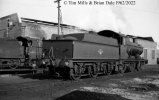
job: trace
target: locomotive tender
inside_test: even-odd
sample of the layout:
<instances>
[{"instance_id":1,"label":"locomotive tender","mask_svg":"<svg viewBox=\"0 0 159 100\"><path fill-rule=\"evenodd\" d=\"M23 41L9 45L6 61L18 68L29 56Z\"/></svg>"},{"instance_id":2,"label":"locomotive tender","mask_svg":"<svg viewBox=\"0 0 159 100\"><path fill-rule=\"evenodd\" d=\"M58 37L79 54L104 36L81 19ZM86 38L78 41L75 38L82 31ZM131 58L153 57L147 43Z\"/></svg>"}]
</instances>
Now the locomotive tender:
<instances>
[{"instance_id":1,"label":"locomotive tender","mask_svg":"<svg viewBox=\"0 0 159 100\"><path fill-rule=\"evenodd\" d=\"M113 72L118 72L123 73L126 71L130 71L132 72L136 70L138 71L140 70L142 65L146 64L146 60L143 59L139 56L141 55L143 51L143 47L142 47L134 41L131 41L132 38L126 36L112 31L106 30L105 30L96 34L86 33L82 33L63 35L63 39L53 40L45 40L44 39L42 48L43 50L43 64L49 67L49 71L54 74L56 73L57 74L63 77L68 77L71 79L78 79L82 76L84 75L88 75L90 77L95 77L99 74L109 75Z\"/></svg>"}]
</instances>

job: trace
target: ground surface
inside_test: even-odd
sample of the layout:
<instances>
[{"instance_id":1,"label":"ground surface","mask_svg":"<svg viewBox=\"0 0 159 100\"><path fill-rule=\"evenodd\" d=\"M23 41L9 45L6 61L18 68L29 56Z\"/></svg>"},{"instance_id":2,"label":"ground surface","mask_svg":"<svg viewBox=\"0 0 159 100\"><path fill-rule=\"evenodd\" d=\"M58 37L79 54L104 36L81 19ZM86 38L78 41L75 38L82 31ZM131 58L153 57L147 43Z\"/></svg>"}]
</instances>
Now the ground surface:
<instances>
[{"instance_id":1,"label":"ground surface","mask_svg":"<svg viewBox=\"0 0 159 100\"><path fill-rule=\"evenodd\" d=\"M129 73L123 74L115 74L111 76L100 76L96 78L83 78L77 81L73 81L60 79L56 79L49 77L46 75L1 75L0 78L0 100L159 100L159 68L158 64L153 66L143 66L143 70L139 72Z\"/></svg>"}]
</instances>

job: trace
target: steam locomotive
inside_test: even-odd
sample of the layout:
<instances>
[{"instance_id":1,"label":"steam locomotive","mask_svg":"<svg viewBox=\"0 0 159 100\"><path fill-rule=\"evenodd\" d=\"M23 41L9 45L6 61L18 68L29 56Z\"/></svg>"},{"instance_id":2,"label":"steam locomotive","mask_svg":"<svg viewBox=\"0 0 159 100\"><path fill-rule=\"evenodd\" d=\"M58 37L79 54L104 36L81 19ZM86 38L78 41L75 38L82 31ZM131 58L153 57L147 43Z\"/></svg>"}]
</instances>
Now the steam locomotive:
<instances>
[{"instance_id":1,"label":"steam locomotive","mask_svg":"<svg viewBox=\"0 0 159 100\"><path fill-rule=\"evenodd\" d=\"M37 69L37 64L39 60L40 59L41 59L42 50L41 45L42 45L41 42L35 39L28 38L19 36L15 39L7 38L0 38L0 72L8 72L27 71L31 71L35 72Z\"/></svg>"},{"instance_id":2,"label":"steam locomotive","mask_svg":"<svg viewBox=\"0 0 159 100\"><path fill-rule=\"evenodd\" d=\"M141 66L145 64L146 60L141 58L140 55L141 55L143 51L143 47L140 45L136 43L134 39L122 34L118 33L109 30L105 30L94 34L96 33L90 33L88 34L84 33L72 34L64 35L61 39L49 40L44 40L43 43L42 47L43 53L43 57L42 64L50 68L49 69L50 73L55 74L72 79L78 79L82 77L80 76L84 76L95 77L100 74L109 75L114 72L118 72L123 73L127 71L134 72L132 71L137 71L141 70Z\"/></svg>"},{"instance_id":3,"label":"steam locomotive","mask_svg":"<svg viewBox=\"0 0 159 100\"><path fill-rule=\"evenodd\" d=\"M44 69L49 68L50 74L54 74L72 79L78 79L84 76L95 77L100 74L108 75L114 72L118 72L123 73L127 71L131 71L131 72L140 70L142 65L146 64L146 60L140 57L143 51L143 47L135 42L133 39L125 35L108 30L106 30L96 33L81 33L71 34L65 35L61 38L50 40L44 40L40 41L35 39L23 37L20 36L15 39L0 39L0 71L6 71L29 70L36 71L40 68Z\"/></svg>"}]
</instances>

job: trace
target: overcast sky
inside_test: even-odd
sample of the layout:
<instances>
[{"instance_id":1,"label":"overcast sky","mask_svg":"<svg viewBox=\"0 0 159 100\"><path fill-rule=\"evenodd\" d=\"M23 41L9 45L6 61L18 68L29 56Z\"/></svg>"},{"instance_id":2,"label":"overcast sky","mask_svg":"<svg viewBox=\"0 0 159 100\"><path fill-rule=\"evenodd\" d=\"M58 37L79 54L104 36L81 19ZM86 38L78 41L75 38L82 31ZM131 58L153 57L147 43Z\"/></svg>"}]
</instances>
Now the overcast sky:
<instances>
[{"instance_id":1,"label":"overcast sky","mask_svg":"<svg viewBox=\"0 0 159 100\"><path fill-rule=\"evenodd\" d=\"M63 23L76 26L87 29L92 29L98 31L102 30L107 29L113 30L117 32L121 32L125 34L127 34L139 36L151 36L153 37L155 41L159 43L159 0L137 0L135 1L135 5L116 5L118 4L110 5L83 5L77 4L78 0L62 0L61 3L61 7ZM37 19L46 21L57 22L57 4L53 2L55 1L53 0L0 0L0 17L5 16L9 14L16 13L21 17ZM103 2L108 1L113 1L115 2L117 0L84 0L87 1L99 1ZM76 5L70 4L69 5L69 1L73 1L76 2ZM63 4L66 3L68 4Z\"/></svg>"}]
</instances>

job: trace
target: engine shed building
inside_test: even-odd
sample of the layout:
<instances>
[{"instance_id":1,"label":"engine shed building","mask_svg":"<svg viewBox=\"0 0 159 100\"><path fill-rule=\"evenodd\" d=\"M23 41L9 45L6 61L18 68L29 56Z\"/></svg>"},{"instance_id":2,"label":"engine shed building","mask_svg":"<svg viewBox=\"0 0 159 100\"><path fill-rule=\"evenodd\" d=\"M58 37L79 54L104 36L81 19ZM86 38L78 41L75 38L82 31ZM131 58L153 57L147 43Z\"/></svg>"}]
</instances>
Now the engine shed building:
<instances>
[{"instance_id":1,"label":"engine shed building","mask_svg":"<svg viewBox=\"0 0 159 100\"><path fill-rule=\"evenodd\" d=\"M135 38L135 42L136 42L143 46L144 48L144 50L141 56L142 57L148 59L148 64L157 64L157 57L158 59L157 53L158 49L157 51L157 43L155 42L154 41L152 37L137 37Z\"/></svg>"},{"instance_id":2,"label":"engine shed building","mask_svg":"<svg viewBox=\"0 0 159 100\"><path fill-rule=\"evenodd\" d=\"M52 35L53 34L57 35L58 33L57 34L58 27L58 23L51 22L39 20L31 19L27 18L23 18L19 17L17 13L16 13L0 18L0 38L4 38L7 37L11 38L15 38L19 36L25 36L34 38L43 39L43 38L47 39L51 39ZM61 24L61 32L66 33L64 34L73 33L87 33L88 31L78 27L70 25L65 24Z\"/></svg>"}]
</instances>

